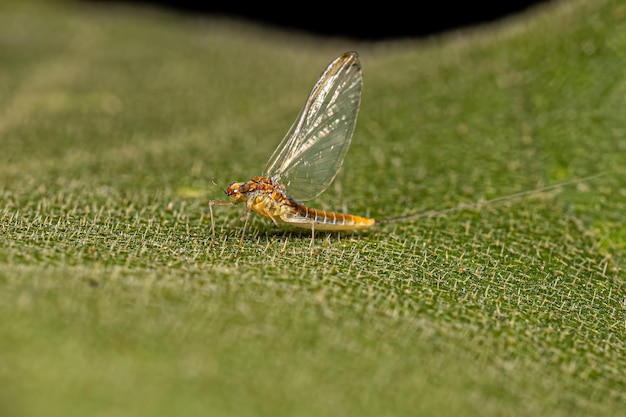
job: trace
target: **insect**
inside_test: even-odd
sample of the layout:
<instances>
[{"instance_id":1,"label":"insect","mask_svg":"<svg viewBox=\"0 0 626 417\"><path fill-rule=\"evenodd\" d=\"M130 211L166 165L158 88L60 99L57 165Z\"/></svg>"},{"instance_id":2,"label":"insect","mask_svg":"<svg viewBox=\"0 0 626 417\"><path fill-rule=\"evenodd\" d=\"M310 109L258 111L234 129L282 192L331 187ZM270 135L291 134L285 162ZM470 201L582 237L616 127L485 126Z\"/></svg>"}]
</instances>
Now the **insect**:
<instances>
[{"instance_id":1,"label":"insect","mask_svg":"<svg viewBox=\"0 0 626 417\"><path fill-rule=\"evenodd\" d=\"M313 199L325 191L335 178L347 153L355 127L360 103L362 84L361 68L357 52L350 51L344 53L330 63L312 89L305 104L296 120L270 158L262 176L253 177L248 182L232 182L225 191L230 200L210 200L209 204L213 242L215 238L215 229L213 206L232 206L242 203L246 203L246 215L239 246L242 246L246 228L252 211L270 219L276 225L283 223L311 230L311 249L313 249L315 231L340 231L366 229L376 225L376 219L306 207L302 202ZM464 205L440 211L433 211L379 220L378 223L390 223L411 221L466 209L475 209L487 205L590 180L607 174L603 173L595 175L471 204Z\"/></svg>"},{"instance_id":2,"label":"insect","mask_svg":"<svg viewBox=\"0 0 626 417\"><path fill-rule=\"evenodd\" d=\"M213 241L215 237L213 205L229 206L246 203L246 215L239 245L241 246L250 215L254 212L270 219L277 227L279 222L311 230L311 248L313 248L315 231L338 231L366 229L375 224L375 219L307 207L302 202L313 199L325 191L335 178L347 153L356 124L362 89L362 76L359 58L357 52L350 51L344 53L330 63L312 89L305 104L296 120L270 158L262 176L253 177L249 182L232 182L225 191L230 201L212 200L209 204Z\"/></svg>"}]
</instances>

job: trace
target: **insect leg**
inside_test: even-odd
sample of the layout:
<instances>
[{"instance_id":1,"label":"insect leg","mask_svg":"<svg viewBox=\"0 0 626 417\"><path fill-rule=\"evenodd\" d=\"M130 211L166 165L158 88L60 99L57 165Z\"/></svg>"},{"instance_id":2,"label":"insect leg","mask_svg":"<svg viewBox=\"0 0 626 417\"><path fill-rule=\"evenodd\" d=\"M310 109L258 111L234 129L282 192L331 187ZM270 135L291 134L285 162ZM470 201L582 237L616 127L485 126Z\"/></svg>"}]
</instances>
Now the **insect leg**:
<instances>
[{"instance_id":1,"label":"insect leg","mask_svg":"<svg viewBox=\"0 0 626 417\"><path fill-rule=\"evenodd\" d=\"M272 216L270 212L266 210L266 212L265 212L268 218L270 218L274 224L278 227L279 227L279 225L274 216Z\"/></svg>"},{"instance_id":2,"label":"insect leg","mask_svg":"<svg viewBox=\"0 0 626 417\"><path fill-rule=\"evenodd\" d=\"M248 222L252 211L249 209L246 210L246 215L244 224L239 244L239 248L241 248L243 245L243 241Z\"/></svg>"},{"instance_id":3,"label":"insect leg","mask_svg":"<svg viewBox=\"0 0 626 417\"><path fill-rule=\"evenodd\" d=\"M311 225L311 236L310 251L312 255L314 251L314 242L315 226L315 222L312 222Z\"/></svg>"},{"instance_id":4,"label":"insect leg","mask_svg":"<svg viewBox=\"0 0 626 417\"><path fill-rule=\"evenodd\" d=\"M235 203L230 201L216 200L210 200L209 202L209 206L211 223L212 237L210 246L212 246L215 238L215 226L213 211L213 207L214 205L223 206L231 206L235 205Z\"/></svg>"}]
</instances>

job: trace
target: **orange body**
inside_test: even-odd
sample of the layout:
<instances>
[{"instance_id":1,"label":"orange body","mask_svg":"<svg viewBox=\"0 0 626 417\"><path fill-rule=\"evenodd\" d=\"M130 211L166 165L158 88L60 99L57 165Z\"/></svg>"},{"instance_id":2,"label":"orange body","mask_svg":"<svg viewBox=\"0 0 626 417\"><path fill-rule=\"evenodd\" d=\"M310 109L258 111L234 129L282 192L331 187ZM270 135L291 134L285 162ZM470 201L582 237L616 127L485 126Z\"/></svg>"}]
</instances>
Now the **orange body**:
<instances>
[{"instance_id":1,"label":"orange body","mask_svg":"<svg viewBox=\"0 0 626 417\"><path fill-rule=\"evenodd\" d=\"M226 194L230 197L234 204L246 203L248 211L252 211L270 219L276 224L282 222L297 227L316 230L329 231L339 231L363 229L369 228L375 224L375 220L359 216L309 208L287 196L283 185L267 177L253 177L249 182L233 182L227 189Z\"/></svg>"}]
</instances>

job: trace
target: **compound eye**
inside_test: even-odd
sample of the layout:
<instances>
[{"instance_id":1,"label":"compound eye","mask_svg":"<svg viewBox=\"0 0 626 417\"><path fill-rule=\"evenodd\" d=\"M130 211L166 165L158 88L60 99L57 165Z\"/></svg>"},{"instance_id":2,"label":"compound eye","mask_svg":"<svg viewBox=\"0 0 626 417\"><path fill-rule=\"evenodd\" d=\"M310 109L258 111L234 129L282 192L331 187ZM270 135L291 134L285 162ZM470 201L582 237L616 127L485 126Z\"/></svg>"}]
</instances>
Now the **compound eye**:
<instances>
[{"instance_id":1,"label":"compound eye","mask_svg":"<svg viewBox=\"0 0 626 417\"><path fill-rule=\"evenodd\" d=\"M233 193L238 193L238 189L237 184L236 182L232 182L225 191L225 194L229 196L235 194Z\"/></svg>"},{"instance_id":2,"label":"compound eye","mask_svg":"<svg viewBox=\"0 0 626 417\"><path fill-rule=\"evenodd\" d=\"M249 191L249 187L247 183L239 183L235 182L230 185L226 191L227 196L233 196L248 192Z\"/></svg>"}]
</instances>

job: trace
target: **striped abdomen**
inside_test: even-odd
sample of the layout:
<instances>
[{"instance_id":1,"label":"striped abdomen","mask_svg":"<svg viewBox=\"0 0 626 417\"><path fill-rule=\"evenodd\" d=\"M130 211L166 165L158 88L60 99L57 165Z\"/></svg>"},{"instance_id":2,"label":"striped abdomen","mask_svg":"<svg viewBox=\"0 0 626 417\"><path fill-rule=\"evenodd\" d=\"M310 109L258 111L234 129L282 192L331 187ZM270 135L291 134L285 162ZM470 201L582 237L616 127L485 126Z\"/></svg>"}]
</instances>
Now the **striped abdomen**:
<instances>
[{"instance_id":1,"label":"striped abdomen","mask_svg":"<svg viewBox=\"0 0 626 417\"><path fill-rule=\"evenodd\" d=\"M289 224L298 227L326 231L335 231L364 229L371 227L376 223L374 219L348 214L334 212L311 208L299 204L294 207L296 212L282 216L282 220Z\"/></svg>"}]
</instances>

